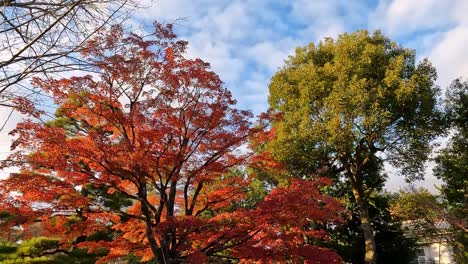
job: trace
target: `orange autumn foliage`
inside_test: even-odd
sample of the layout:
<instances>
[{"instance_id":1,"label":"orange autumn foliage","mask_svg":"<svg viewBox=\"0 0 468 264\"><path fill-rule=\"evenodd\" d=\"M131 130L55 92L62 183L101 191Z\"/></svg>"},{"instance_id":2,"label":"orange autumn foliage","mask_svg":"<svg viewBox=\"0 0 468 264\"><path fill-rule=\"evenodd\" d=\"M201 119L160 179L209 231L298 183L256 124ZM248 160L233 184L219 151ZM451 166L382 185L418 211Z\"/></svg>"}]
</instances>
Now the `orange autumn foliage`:
<instances>
[{"instance_id":1,"label":"orange autumn foliage","mask_svg":"<svg viewBox=\"0 0 468 264\"><path fill-rule=\"evenodd\" d=\"M18 138L12 146L15 151L2 166L18 166L22 170L1 182L2 194L1 209L42 219L46 230L51 234L60 234L63 238L62 245L85 247L91 252L103 247L109 249L109 254L98 261L103 263L126 256L131 253L145 261L156 259L161 263L202 263L214 259L224 260L232 258L247 263L297 262L314 263L341 263L340 257L331 250L311 245L312 239L327 239L324 232L312 228L311 223L332 223L338 220L339 202L320 193L320 186L331 184L320 178L314 181L294 180L287 186L273 189L261 204L253 208L243 208L252 175L230 173L234 167L250 165L280 171L282 166L266 154L254 155L249 151L238 151L246 144L249 137L267 139L269 134L251 126L252 113L234 108L235 101L216 74L210 70L208 64L199 59L188 59L183 56L187 43L176 38L171 25L155 24L155 30L150 39L135 35L125 36L121 28L115 27L87 43L84 54L95 66L99 77L85 76L49 81L34 79L34 85L49 93L58 107L55 120L44 124L30 119L20 123L12 133ZM83 239L99 231L116 233L113 239L95 241Z\"/></svg>"}]
</instances>

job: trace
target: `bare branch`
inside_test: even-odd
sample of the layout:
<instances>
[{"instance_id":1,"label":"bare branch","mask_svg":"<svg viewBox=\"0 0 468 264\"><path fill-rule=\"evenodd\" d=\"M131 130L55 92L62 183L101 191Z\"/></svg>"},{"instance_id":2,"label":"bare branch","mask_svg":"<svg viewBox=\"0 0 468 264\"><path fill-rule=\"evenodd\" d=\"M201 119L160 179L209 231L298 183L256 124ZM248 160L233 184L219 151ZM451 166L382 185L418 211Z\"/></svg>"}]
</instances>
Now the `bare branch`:
<instances>
[{"instance_id":1,"label":"bare branch","mask_svg":"<svg viewBox=\"0 0 468 264\"><path fill-rule=\"evenodd\" d=\"M24 94L24 87L28 87L29 79L35 76L43 78L56 77L66 72L78 70L93 70L91 65L81 57L80 53L84 43L106 26L123 23L134 10L139 7L139 0L52 0L48 1L18 0L0 0L0 99L3 107L15 105L11 101ZM6 121L0 120L2 124Z\"/></svg>"}]
</instances>

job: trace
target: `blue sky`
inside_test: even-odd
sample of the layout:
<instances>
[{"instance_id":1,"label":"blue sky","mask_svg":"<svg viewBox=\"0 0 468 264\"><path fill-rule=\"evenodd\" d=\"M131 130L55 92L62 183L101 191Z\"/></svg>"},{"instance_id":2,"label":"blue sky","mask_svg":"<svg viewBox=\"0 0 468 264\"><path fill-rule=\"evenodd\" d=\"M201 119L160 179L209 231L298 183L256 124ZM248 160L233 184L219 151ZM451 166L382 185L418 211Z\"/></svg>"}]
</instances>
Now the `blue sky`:
<instances>
[{"instance_id":1,"label":"blue sky","mask_svg":"<svg viewBox=\"0 0 468 264\"><path fill-rule=\"evenodd\" d=\"M171 22L177 19L175 29L181 38L189 41L188 56L200 58L210 63L237 100L240 108L252 110L256 114L267 109L268 85L270 77L281 66L288 55L293 54L295 48L313 42L317 42L325 37L335 38L338 34L363 29L372 31L379 29L393 40L402 45L416 50L418 59L427 57L438 70L438 84L444 89L454 78L461 77L468 78L468 14L468 0L383 0L361 1L339 0L297 0L293 1L269 0L142 0L143 9L137 10L129 22L132 26L151 25L151 21ZM386 187L393 190L406 186L401 178L391 176ZM434 190L433 184L438 182L428 172L427 180L417 184ZM8 149L9 141L5 134L0 134L0 154ZM10 122L6 132L14 127L14 122ZM392 169L387 168L391 175ZM0 112L0 117L6 113Z\"/></svg>"},{"instance_id":2,"label":"blue sky","mask_svg":"<svg viewBox=\"0 0 468 264\"><path fill-rule=\"evenodd\" d=\"M145 8L133 17L136 21L148 24L155 19L165 22L177 20L175 29L180 36L190 42L188 56L198 57L210 63L237 99L240 107L259 113L267 108L268 84L270 77L289 55L293 53L295 48L313 42L317 42L325 37L334 37L344 32L350 32L360 29L374 30L379 29L385 34L403 46L415 49L419 59L428 57L439 72L439 85L444 88L453 78L468 75L468 52L463 43L468 43L468 19L465 14L468 10L468 1L443 0L404 0L382 1L299 0L295 1L245 0L224 1L220 0L161 0L156 2L144 1Z\"/></svg>"},{"instance_id":3,"label":"blue sky","mask_svg":"<svg viewBox=\"0 0 468 264\"><path fill-rule=\"evenodd\" d=\"M443 89L456 77L468 77L468 15L468 1L458 0L384 0L362 1L336 0L298 0L294 1L268 0L200 0L196 1L182 0L161 0L155 3L145 1L146 8L134 17L137 24L141 22L147 24L156 19L165 22L169 22L179 19L175 28L180 37L189 41L188 55L200 58L210 63L213 69L222 79L238 101L238 107L251 110L257 114L267 109L268 83L272 75L289 55L294 53L294 48L329 37L335 38L339 34L360 29L379 30L399 44L416 50L418 60L428 58L437 69L439 77L437 83ZM395 175L391 167L385 166L388 174L387 189L394 190L408 186L401 178ZM429 163L425 181L416 182L415 186L423 186L435 192L434 184L441 184L432 175L431 168L434 163Z\"/></svg>"}]
</instances>

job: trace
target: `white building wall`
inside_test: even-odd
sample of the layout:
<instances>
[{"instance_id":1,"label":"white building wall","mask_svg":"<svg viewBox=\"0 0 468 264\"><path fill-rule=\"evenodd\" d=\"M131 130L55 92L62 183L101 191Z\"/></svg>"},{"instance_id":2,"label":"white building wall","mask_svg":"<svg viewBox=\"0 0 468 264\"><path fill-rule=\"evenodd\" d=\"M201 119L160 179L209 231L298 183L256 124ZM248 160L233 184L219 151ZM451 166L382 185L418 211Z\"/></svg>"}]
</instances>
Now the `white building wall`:
<instances>
[{"instance_id":1,"label":"white building wall","mask_svg":"<svg viewBox=\"0 0 468 264\"><path fill-rule=\"evenodd\" d=\"M452 257L452 252L449 246L444 242L440 243L433 243L425 246L424 249L425 254L428 259L433 260L435 264L450 264L455 263Z\"/></svg>"}]
</instances>

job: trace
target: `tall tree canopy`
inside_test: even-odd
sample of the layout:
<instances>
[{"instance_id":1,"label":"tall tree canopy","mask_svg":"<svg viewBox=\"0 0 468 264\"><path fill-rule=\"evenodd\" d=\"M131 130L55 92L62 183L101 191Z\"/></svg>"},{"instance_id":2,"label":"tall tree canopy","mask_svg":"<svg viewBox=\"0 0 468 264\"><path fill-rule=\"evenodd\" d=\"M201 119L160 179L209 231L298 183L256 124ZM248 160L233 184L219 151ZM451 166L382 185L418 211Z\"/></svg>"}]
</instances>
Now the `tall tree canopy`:
<instances>
[{"instance_id":1,"label":"tall tree canopy","mask_svg":"<svg viewBox=\"0 0 468 264\"><path fill-rule=\"evenodd\" d=\"M325 178L314 181L293 180L286 186L274 189L254 208L244 206L250 182L249 175L231 172L231 168L245 164L251 153L239 149L257 129L252 129L250 123L251 113L234 108L235 102L216 74L209 70L209 65L199 59L187 59L183 56L187 43L176 38L171 25L156 24L151 40L136 35L124 36L121 28L117 27L96 37L85 46L84 54L99 72L99 79L87 76L56 80L35 80L33 84L51 94L58 107L55 119L45 123L27 120L19 124L12 134L18 137L13 145L14 152L3 166L19 166L22 171L1 182L3 194L0 206L10 215L21 215L23 226L40 217L48 234L66 234L61 241L63 249L73 245L88 247L91 253L103 246L110 251L100 262L117 259L132 253L143 261L156 260L160 263L201 262L232 259L248 261L285 261L313 263L339 263L341 258L333 251L308 244L305 240L326 238L325 232L309 228L314 221L322 223L338 220L339 202L320 193L319 186L330 183ZM97 232L108 233L110 228L114 235L105 239L90 239ZM267 161L258 155L251 161L258 166ZM31 109L24 109L36 117L40 113Z\"/></svg>"},{"instance_id":2,"label":"tall tree canopy","mask_svg":"<svg viewBox=\"0 0 468 264\"><path fill-rule=\"evenodd\" d=\"M453 134L446 147L436 158L437 165L434 170L436 176L444 181L441 189L441 193L447 205L449 221L452 225L456 238L452 244L458 264L468 262L468 250L465 249L468 242L467 227L467 213L468 181L467 177L468 165L468 81L464 81L457 79L448 87L446 102L446 111L449 131Z\"/></svg>"},{"instance_id":3,"label":"tall tree canopy","mask_svg":"<svg viewBox=\"0 0 468 264\"><path fill-rule=\"evenodd\" d=\"M439 115L436 107L438 90L434 85L436 71L426 59L416 65L414 51L401 47L377 31L371 35L366 31L358 31L351 34L342 34L335 40L328 38L316 45L312 43L296 50L296 54L288 58L285 65L273 76L270 85L269 103L272 109L283 116L279 119L272 122L277 137L270 143L270 150L275 158L286 163L292 175L302 177L321 168L328 168L328 173L338 175L349 184L359 208L361 224L366 244L365 263L376 263L376 247L369 212L368 197L374 186L379 186L384 180L382 172L382 164L384 160L392 162L407 179L422 178L423 164L431 150L429 142L436 136Z\"/></svg>"}]
</instances>

